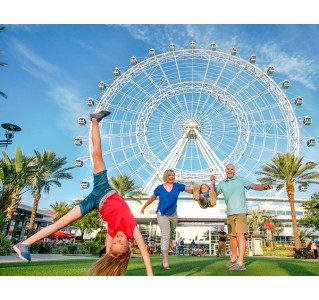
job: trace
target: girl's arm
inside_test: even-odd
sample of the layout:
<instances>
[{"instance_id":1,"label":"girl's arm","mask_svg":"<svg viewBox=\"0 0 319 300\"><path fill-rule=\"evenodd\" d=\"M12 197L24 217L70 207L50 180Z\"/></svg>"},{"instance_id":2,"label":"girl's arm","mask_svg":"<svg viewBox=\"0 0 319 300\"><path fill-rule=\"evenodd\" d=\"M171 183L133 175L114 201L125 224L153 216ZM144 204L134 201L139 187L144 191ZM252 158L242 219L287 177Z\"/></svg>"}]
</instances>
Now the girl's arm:
<instances>
[{"instance_id":1,"label":"girl's arm","mask_svg":"<svg viewBox=\"0 0 319 300\"><path fill-rule=\"evenodd\" d=\"M147 250L142 236L138 228L136 227L135 226L134 233L134 238L141 252L141 254L143 258L146 269L147 275L149 276L153 276L153 273L150 258L149 254Z\"/></svg>"},{"instance_id":2,"label":"girl's arm","mask_svg":"<svg viewBox=\"0 0 319 300\"><path fill-rule=\"evenodd\" d=\"M112 242L113 238L109 235L107 235L106 246L106 253L109 253L111 245L112 245Z\"/></svg>"},{"instance_id":3,"label":"girl's arm","mask_svg":"<svg viewBox=\"0 0 319 300\"><path fill-rule=\"evenodd\" d=\"M141 210L141 214L145 214L144 213L145 208L153 202L157 197L155 194L152 194L147 201L143 206Z\"/></svg>"}]
</instances>

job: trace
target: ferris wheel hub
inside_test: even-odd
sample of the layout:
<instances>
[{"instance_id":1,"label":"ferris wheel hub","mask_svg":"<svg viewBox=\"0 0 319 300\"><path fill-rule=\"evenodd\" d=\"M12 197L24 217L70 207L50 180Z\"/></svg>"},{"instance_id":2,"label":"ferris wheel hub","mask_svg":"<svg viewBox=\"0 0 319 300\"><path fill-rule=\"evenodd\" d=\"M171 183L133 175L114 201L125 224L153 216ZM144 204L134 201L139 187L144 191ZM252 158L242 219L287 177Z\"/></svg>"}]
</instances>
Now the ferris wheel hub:
<instances>
[{"instance_id":1,"label":"ferris wheel hub","mask_svg":"<svg viewBox=\"0 0 319 300\"><path fill-rule=\"evenodd\" d=\"M191 119L189 119L184 122L183 127L184 132L189 131L188 137L191 138L196 138L196 133L194 129L196 129L199 133L201 130L201 125L197 120Z\"/></svg>"}]
</instances>

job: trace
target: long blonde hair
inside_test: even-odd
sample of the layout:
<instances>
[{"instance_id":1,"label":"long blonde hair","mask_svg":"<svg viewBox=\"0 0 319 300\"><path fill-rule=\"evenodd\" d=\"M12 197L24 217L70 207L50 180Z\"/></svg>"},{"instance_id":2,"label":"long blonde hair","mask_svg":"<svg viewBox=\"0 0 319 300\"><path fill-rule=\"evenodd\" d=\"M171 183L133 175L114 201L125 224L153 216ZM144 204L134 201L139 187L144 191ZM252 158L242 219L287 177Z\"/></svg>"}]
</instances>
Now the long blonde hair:
<instances>
[{"instance_id":1,"label":"long blonde hair","mask_svg":"<svg viewBox=\"0 0 319 300\"><path fill-rule=\"evenodd\" d=\"M123 276L125 273L127 269L130 258L131 251L128 249L129 250L120 256L117 256L117 257L109 253L106 254L97 260L91 267L88 272L88 275L93 276Z\"/></svg>"}]
</instances>

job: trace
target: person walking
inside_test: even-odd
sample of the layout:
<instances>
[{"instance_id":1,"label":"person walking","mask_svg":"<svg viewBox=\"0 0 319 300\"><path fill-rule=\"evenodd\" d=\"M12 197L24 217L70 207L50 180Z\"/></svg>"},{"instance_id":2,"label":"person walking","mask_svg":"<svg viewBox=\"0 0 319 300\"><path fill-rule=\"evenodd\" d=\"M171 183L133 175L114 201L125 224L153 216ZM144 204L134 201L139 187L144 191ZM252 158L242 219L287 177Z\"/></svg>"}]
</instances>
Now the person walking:
<instances>
[{"instance_id":1,"label":"person walking","mask_svg":"<svg viewBox=\"0 0 319 300\"><path fill-rule=\"evenodd\" d=\"M226 242L227 234L224 230L224 226L221 226L219 231L218 232L219 239L218 244L217 255L215 256L219 257L220 256L225 257L226 253Z\"/></svg>"},{"instance_id":2,"label":"person walking","mask_svg":"<svg viewBox=\"0 0 319 300\"><path fill-rule=\"evenodd\" d=\"M225 169L226 179L222 180L215 188L215 175L211 175L210 179L217 196L223 194L226 205L227 213L228 234L230 239L230 249L231 253L230 262L225 265L232 271L237 270L245 270L244 257L246 246L245 234L247 233L247 219L248 209L245 191L251 189L259 191L272 189L272 186L268 184L262 184L252 183L248 180L242 177L235 175L235 166L232 164L228 164Z\"/></svg>"},{"instance_id":3,"label":"person walking","mask_svg":"<svg viewBox=\"0 0 319 300\"><path fill-rule=\"evenodd\" d=\"M180 192L184 191L190 194L193 194L193 189L181 183L175 182L175 173L173 169L169 169L164 172L163 177L164 183L156 187L153 193L146 202L143 206L141 210L141 214L143 214L146 207L159 197L158 205L156 211L157 219L161 232L161 240L162 262L162 267L165 269L170 269L168 262L168 252L169 248L173 248L173 244L172 242L175 238L175 232L177 224L178 217L177 212L177 202Z\"/></svg>"},{"instance_id":4,"label":"person walking","mask_svg":"<svg viewBox=\"0 0 319 300\"><path fill-rule=\"evenodd\" d=\"M48 236L62 228L79 219L94 209L99 209L101 218L108 223L108 231L106 239L105 253L101 252L101 257L93 264L87 275L106 276L122 276L126 271L131 254L131 244L130 240L134 239L137 243L142 255L148 277L153 275L149 254L146 249L145 244L134 217L129 207L122 197L111 187L108 180L106 167L102 155L100 130L99 129L99 122L111 113L106 110L102 111L90 114L92 130L92 137L93 176L94 186L92 192L83 200L55 223L42 229L24 241L19 243L13 247L14 251L19 255L20 259L30 262L31 260L30 249L32 244Z\"/></svg>"}]
</instances>

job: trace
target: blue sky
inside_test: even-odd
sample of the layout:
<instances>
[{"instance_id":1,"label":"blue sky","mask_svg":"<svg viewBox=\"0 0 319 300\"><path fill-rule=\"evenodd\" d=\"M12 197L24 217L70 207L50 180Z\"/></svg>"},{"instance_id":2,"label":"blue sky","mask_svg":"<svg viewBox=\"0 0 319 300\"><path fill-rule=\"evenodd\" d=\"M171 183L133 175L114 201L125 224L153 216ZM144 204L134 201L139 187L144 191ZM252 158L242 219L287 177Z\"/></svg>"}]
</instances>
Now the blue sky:
<instances>
[{"instance_id":1,"label":"blue sky","mask_svg":"<svg viewBox=\"0 0 319 300\"><path fill-rule=\"evenodd\" d=\"M208 49L212 41L217 43L220 51L228 52L231 47L236 46L238 50L238 56L246 56L252 53L257 55L259 64L263 66L274 64L276 72L275 82L290 79L291 85L286 94L289 99L299 94L304 100L303 106L299 107L297 115L302 116L311 115L312 125L300 128L301 136L311 136L319 140L318 100L319 62L317 47L319 32L319 25L222 25L140 25L97 24L59 25L55 24L39 25L28 24L22 25L4 24L7 29L0 34L0 42L3 53L0 60L9 64L0 70L0 89L8 95L7 99L0 99L1 110L0 123L12 123L20 126L23 130L15 134L13 144L5 150L13 158L15 149L19 145L25 155L32 155L34 149L41 151L45 149L56 152L58 156L66 156L70 166L79 156L88 155L88 150L79 149L72 141L83 131L77 121L79 116L88 116L90 110L85 102L88 97L99 98L101 94L97 86L101 80L111 84L114 79L113 68L117 66L123 69L128 67L131 56L147 58L149 48L155 48L158 53L166 52L171 40L180 48L188 48L190 41L195 41L198 47ZM86 168L77 168L72 171L75 179L62 181L62 188L52 187L50 194L43 194L39 207L44 208L57 201L63 201L71 203L74 198L85 196L90 191L80 188L81 181L91 175L91 171ZM318 148L306 147L302 141L300 153L308 159L319 161ZM32 204L31 196L25 195L23 202ZM311 192L318 191L319 187L311 186ZM296 194L303 198L307 193ZM0 133L3 137L4 131L1 127Z\"/></svg>"}]
</instances>

